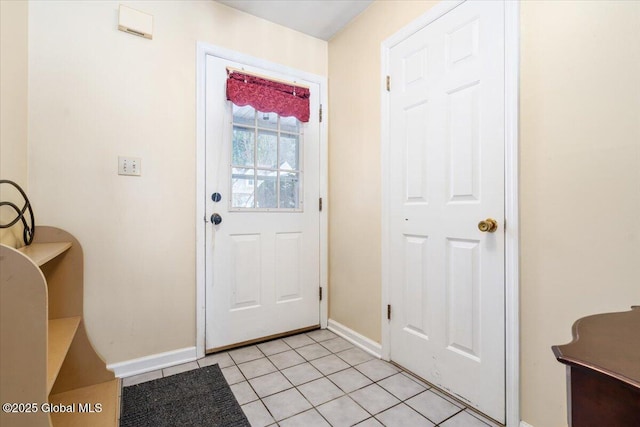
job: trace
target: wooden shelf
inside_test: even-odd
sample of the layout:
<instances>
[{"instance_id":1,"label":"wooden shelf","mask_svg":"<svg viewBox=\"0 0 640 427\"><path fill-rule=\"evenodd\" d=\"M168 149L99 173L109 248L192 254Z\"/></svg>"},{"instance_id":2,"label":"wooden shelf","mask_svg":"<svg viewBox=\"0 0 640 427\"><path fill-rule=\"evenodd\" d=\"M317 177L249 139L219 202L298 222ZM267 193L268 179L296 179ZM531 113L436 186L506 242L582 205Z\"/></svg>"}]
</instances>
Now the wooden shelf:
<instances>
[{"instance_id":1,"label":"wooden shelf","mask_svg":"<svg viewBox=\"0 0 640 427\"><path fill-rule=\"evenodd\" d=\"M66 406L54 407L50 413L43 410L24 416L0 411L0 425L16 427L53 427L66 426L89 427L118 427L120 382L93 348L83 320L83 255L82 246L73 235L61 229L47 226L39 226L32 245L18 249L0 243L0 287L2 291L0 303L0 393L4 402L47 402Z\"/></svg>"},{"instance_id":2,"label":"wooden shelf","mask_svg":"<svg viewBox=\"0 0 640 427\"><path fill-rule=\"evenodd\" d=\"M113 427L118 425L120 379L115 379L110 381L89 386L50 396L50 403L68 405L75 404L73 413L51 413L52 425L56 427L62 426L67 427ZM102 405L100 412L80 412L79 404L91 404L91 408L95 410L98 403Z\"/></svg>"},{"instance_id":3,"label":"wooden shelf","mask_svg":"<svg viewBox=\"0 0 640 427\"><path fill-rule=\"evenodd\" d=\"M55 243L34 243L28 246L25 246L17 250L32 260L36 265L41 266L66 251L72 246L71 242L57 242Z\"/></svg>"},{"instance_id":4,"label":"wooden shelf","mask_svg":"<svg viewBox=\"0 0 640 427\"><path fill-rule=\"evenodd\" d=\"M81 316L58 319L53 319L49 320L48 329L48 346L47 369L47 393L50 392L57 377L61 367L75 335L81 320Z\"/></svg>"}]
</instances>

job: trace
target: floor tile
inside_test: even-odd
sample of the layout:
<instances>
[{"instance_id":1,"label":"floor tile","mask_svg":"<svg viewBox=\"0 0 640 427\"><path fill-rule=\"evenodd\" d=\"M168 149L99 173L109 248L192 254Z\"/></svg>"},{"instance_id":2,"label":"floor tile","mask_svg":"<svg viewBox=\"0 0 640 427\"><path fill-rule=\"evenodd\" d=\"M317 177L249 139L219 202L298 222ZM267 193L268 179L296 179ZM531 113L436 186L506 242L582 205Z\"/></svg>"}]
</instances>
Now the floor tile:
<instances>
[{"instance_id":1,"label":"floor tile","mask_svg":"<svg viewBox=\"0 0 640 427\"><path fill-rule=\"evenodd\" d=\"M461 408L463 408L464 404L458 401L447 394L441 391L434 387L433 387L429 389L431 390L430 391L435 394L446 400L452 404Z\"/></svg>"},{"instance_id":2,"label":"floor tile","mask_svg":"<svg viewBox=\"0 0 640 427\"><path fill-rule=\"evenodd\" d=\"M237 366L232 366L225 368L221 369L222 372L228 384L231 385L246 380L240 371Z\"/></svg>"},{"instance_id":3,"label":"floor tile","mask_svg":"<svg viewBox=\"0 0 640 427\"><path fill-rule=\"evenodd\" d=\"M424 381L408 372L405 371L401 371L401 374L405 376L415 382L423 386L428 389L429 389L433 386L432 385L425 381Z\"/></svg>"},{"instance_id":4,"label":"floor tile","mask_svg":"<svg viewBox=\"0 0 640 427\"><path fill-rule=\"evenodd\" d=\"M372 417L373 418L369 418L362 422L357 424L355 427L384 427L384 425L374 418Z\"/></svg>"},{"instance_id":5,"label":"floor tile","mask_svg":"<svg viewBox=\"0 0 640 427\"><path fill-rule=\"evenodd\" d=\"M233 361L227 352L222 353L217 353L209 355L197 361L200 367L204 367L213 365L218 364L221 369L231 366L235 363Z\"/></svg>"},{"instance_id":6,"label":"floor tile","mask_svg":"<svg viewBox=\"0 0 640 427\"><path fill-rule=\"evenodd\" d=\"M351 399L347 396L343 396L343 397L336 399L319 406L316 408L329 423L334 427L342 427L351 426L370 417L370 415Z\"/></svg>"},{"instance_id":7,"label":"floor tile","mask_svg":"<svg viewBox=\"0 0 640 427\"><path fill-rule=\"evenodd\" d=\"M249 382L260 398L265 397L293 387L293 385L279 372L275 372L248 380Z\"/></svg>"},{"instance_id":8,"label":"floor tile","mask_svg":"<svg viewBox=\"0 0 640 427\"><path fill-rule=\"evenodd\" d=\"M284 338L282 339L286 344L295 349L296 348L316 343L310 338L305 334L299 334L301 335L296 335Z\"/></svg>"},{"instance_id":9,"label":"floor tile","mask_svg":"<svg viewBox=\"0 0 640 427\"><path fill-rule=\"evenodd\" d=\"M258 397L248 382L244 381L230 386L231 389L239 404L242 405L253 401L258 399Z\"/></svg>"},{"instance_id":10,"label":"floor tile","mask_svg":"<svg viewBox=\"0 0 640 427\"><path fill-rule=\"evenodd\" d=\"M346 362L334 355L329 355L311 361L310 363L325 375L329 375L338 371L346 369L350 367Z\"/></svg>"},{"instance_id":11,"label":"floor tile","mask_svg":"<svg viewBox=\"0 0 640 427\"><path fill-rule=\"evenodd\" d=\"M293 385L297 386L304 383L311 381L318 378L322 377L322 374L309 363L303 363L305 364L298 365L285 369L281 371Z\"/></svg>"},{"instance_id":12,"label":"floor tile","mask_svg":"<svg viewBox=\"0 0 640 427\"><path fill-rule=\"evenodd\" d=\"M329 350L334 353L336 353L354 347L350 342L342 338L336 338L320 342L321 345Z\"/></svg>"},{"instance_id":13,"label":"floor tile","mask_svg":"<svg viewBox=\"0 0 640 427\"><path fill-rule=\"evenodd\" d=\"M410 379L400 373L394 375L378 382L378 384L401 400L405 400L418 394L425 391L425 387Z\"/></svg>"},{"instance_id":14,"label":"floor tile","mask_svg":"<svg viewBox=\"0 0 640 427\"><path fill-rule=\"evenodd\" d=\"M471 415L465 411L459 413L440 424L440 426L445 427L488 427L488 424L481 421L477 418Z\"/></svg>"},{"instance_id":15,"label":"floor tile","mask_svg":"<svg viewBox=\"0 0 640 427\"><path fill-rule=\"evenodd\" d=\"M349 396L372 415L377 414L399 403L399 400L381 387L376 384L371 384L371 385L355 391L350 394Z\"/></svg>"},{"instance_id":16,"label":"floor tile","mask_svg":"<svg viewBox=\"0 0 640 427\"><path fill-rule=\"evenodd\" d=\"M375 382L395 374L399 372L399 369L387 362L378 359L374 359L357 365L356 369Z\"/></svg>"},{"instance_id":17,"label":"floor tile","mask_svg":"<svg viewBox=\"0 0 640 427\"><path fill-rule=\"evenodd\" d=\"M434 424L412 409L403 403L376 415L376 418L380 421L387 427L433 427Z\"/></svg>"},{"instance_id":18,"label":"floor tile","mask_svg":"<svg viewBox=\"0 0 640 427\"><path fill-rule=\"evenodd\" d=\"M263 358L244 363L238 365L238 367L247 379L253 378L273 372L277 371L277 368L272 364L270 360L265 357Z\"/></svg>"},{"instance_id":19,"label":"floor tile","mask_svg":"<svg viewBox=\"0 0 640 427\"><path fill-rule=\"evenodd\" d=\"M260 344L258 344L258 348L267 356L287 351L291 349L283 340L279 339L277 340L271 341Z\"/></svg>"},{"instance_id":20,"label":"floor tile","mask_svg":"<svg viewBox=\"0 0 640 427\"><path fill-rule=\"evenodd\" d=\"M273 417L269 413L262 402L259 400L252 402L241 406L241 407L252 427L262 427L267 426L273 423L274 421Z\"/></svg>"},{"instance_id":21,"label":"floor tile","mask_svg":"<svg viewBox=\"0 0 640 427\"><path fill-rule=\"evenodd\" d=\"M123 387L140 384L149 381L164 377L163 376L162 370L153 371L125 378L123 378L122 383Z\"/></svg>"},{"instance_id":22,"label":"floor tile","mask_svg":"<svg viewBox=\"0 0 640 427\"><path fill-rule=\"evenodd\" d=\"M372 383L372 381L353 368L348 369L332 374L327 377L345 392L349 393Z\"/></svg>"},{"instance_id":23,"label":"floor tile","mask_svg":"<svg viewBox=\"0 0 640 427\"><path fill-rule=\"evenodd\" d=\"M373 356L358 348L354 348L337 353L336 355L351 365L355 365L374 359Z\"/></svg>"},{"instance_id":24,"label":"floor tile","mask_svg":"<svg viewBox=\"0 0 640 427\"><path fill-rule=\"evenodd\" d=\"M337 335L330 331L326 329L321 329L313 331L307 333L307 335L315 341L318 342L326 341L327 340L337 338Z\"/></svg>"},{"instance_id":25,"label":"floor tile","mask_svg":"<svg viewBox=\"0 0 640 427\"><path fill-rule=\"evenodd\" d=\"M434 423L437 424L457 413L461 411L462 409L456 406L429 390L428 390L404 402Z\"/></svg>"},{"instance_id":26,"label":"floor tile","mask_svg":"<svg viewBox=\"0 0 640 427\"><path fill-rule=\"evenodd\" d=\"M279 427L331 427L329 423L314 409L311 409L307 411L284 420L279 423Z\"/></svg>"},{"instance_id":27,"label":"floor tile","mask_svg":"<svg viewBox=\"0 0 640 427\"><path fill-rule=\"evenodd\" d=\"M200 368L196 361L186 363L166 368L162 369L164 378L165 377L193 370Z\"/></svg>"},{"instance_id":28,"label":"floor tile","mask_svg":"<svg viewBox=\"0 0 640 427\"><path fill-rule=\"evenodd\" d=\"M290 350L285 352L276 354L269 356L269 358L276 367L281 370L286 368L300 364L307 361L294 350Z\"/></svg>"},{"instance_id":29,"label":"floor tile","mask_svg":"<svg viewBox=\"0 0 640 427\"><path fill-rule=\"evenodd\" d=\"M251 346L249 347L245 347L230 351L229 354L235 363L238 364L246 362L264 357L264 354L259 350L257 346Z\"/></svg>"},{"instance_id":30,"label":"floor tile","mask_svg":"<svg viewBox=\"0 0 640 427\"><path fill-rule=\"evenodd\" d=\"M271 413L277 421L287 418L311 408L311 404L302 396L298 390L294 389L290 389L264 398L263 401Z\"/></svg>"},{"instance_id":31,"label":"floor tile","mask_svg":"<svg viewBox=\"0 0 640 427\"><path fill-rule=\"evenodd\" d=\"M339 388L326 378L320 378L302 385L297 388L306 398L312 405L317 406L341 396L344 394Z\"/></svg>"},{"instance_id":32,"label":"floor tile","mask_svg":"<svg viewBox=\"0 0 640 427\"><path fill-rule=\"evenodd\" d=\"M465 412L481 421L491 427L502 427L504 426L500 424L479 414L474 411L470 409L466 409Z\"/></svg>"},{"instance_id":33,"label":"floor tile","mask_svg":"<svg viewBox=\"0 0 640 427\"><path fill-rule=\"evenodd\" d=\"M331 352L319 344L313 344L297 348L296 351L307 360L311 360L319 358L331 354Z\"/></svg>"}]
</instances>

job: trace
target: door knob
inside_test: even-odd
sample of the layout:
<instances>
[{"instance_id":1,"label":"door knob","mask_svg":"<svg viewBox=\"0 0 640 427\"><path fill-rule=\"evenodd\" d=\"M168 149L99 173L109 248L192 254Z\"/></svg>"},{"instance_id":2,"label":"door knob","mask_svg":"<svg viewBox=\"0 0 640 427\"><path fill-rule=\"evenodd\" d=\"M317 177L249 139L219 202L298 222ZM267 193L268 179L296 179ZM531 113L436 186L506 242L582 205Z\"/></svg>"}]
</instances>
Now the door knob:
<instances>
[{"instance_id":1,"label":"door knob","mask_svg":"<svg viewBox=\"0 0 640 427\"><path fill-rule=\"evenodd\" d=\"M211 215L211 222L215 225L219 225L222 221L222 217L217 213L215 213Z\"/></svg>"},{"instance_id":2,"label":"door knob","mask_svg":"<svg viewBox=\"0 0 640 427\"><path fill-rule=\"evenodd\" d=\"M488 219L479 222L478 225L478 229L482 232L487 232L491 233L495 232L498 228L498 224L496 220L491 218L486 218Z\"/></svg>"}]
</instances>

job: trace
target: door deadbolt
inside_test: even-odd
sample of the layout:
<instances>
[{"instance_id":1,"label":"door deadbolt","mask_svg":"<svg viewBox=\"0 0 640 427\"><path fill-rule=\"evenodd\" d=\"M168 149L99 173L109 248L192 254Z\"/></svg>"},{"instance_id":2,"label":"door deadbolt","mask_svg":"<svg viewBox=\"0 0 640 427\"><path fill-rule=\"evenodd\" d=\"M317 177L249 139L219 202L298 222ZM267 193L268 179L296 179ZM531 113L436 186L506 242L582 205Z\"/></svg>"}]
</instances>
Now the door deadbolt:
<instances>
[{"instance_id":1,"label":"door deadbolt","mask_svg":"<svg viewBox=\"0 0 640 427\"><path fill-rule=\"evenodd\" d=\"M487 232L491 233L495 232L498 228L498 224L496 220L491 218L486 218L488 219L479 222L478 225L478 229L482 232Z\"/></svg>"}]
</instances>

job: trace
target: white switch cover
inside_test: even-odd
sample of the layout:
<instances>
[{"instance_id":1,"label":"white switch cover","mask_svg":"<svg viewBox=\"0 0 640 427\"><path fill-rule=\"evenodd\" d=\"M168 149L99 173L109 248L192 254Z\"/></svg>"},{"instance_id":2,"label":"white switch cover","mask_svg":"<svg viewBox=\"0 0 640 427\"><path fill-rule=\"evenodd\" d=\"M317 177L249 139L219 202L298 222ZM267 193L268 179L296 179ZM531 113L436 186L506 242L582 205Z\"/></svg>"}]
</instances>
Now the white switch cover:
<instances>
[{"instance_id":1,"label":"white switch cover","mask_svg":"<svg viewBox=\"0 0 640 427\"><path fill-rule=\"evenodd\" d=\"M141 158L133 157L129 157L119 156L118 159L118 175L141 176Z\"/></svg>"}]
</instances>

